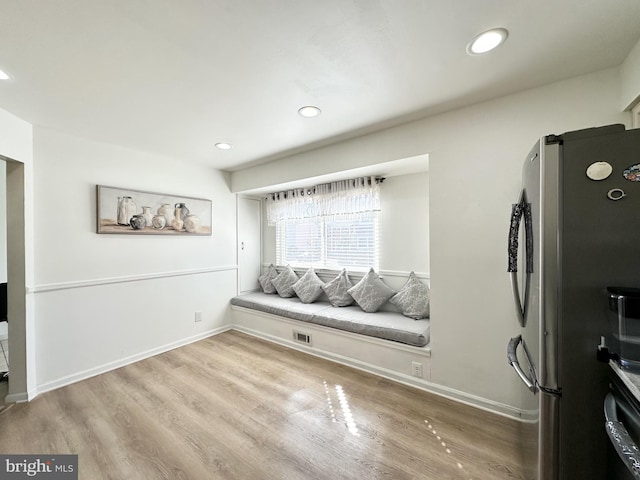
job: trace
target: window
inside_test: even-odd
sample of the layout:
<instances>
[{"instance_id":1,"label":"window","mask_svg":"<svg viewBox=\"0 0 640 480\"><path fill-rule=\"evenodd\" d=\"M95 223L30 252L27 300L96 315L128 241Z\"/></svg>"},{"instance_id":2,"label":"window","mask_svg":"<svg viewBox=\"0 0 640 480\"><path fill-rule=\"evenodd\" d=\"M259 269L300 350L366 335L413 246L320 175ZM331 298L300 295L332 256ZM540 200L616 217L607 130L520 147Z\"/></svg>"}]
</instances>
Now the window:
<instances>
[{"instance_id":1,"label":"window","mask_svg":"<svg viewBox=\"0 0 640 480\"><path fill-rule=\"evenodd\" d=\"M311 266L335 269L345 267L365 270L371 267L378 268L378 232L379 188L375 178L361 178L273 194L267 197L267 216L269 223L276 226L276 260L277 264L305 267Z\"/></svg>"},{"instance_id":2,"label":"window","mask_svg":"<svg viewBox=\"0 0 640 480\"><path fill-rule=\"evenodd\" d=\"M371 267L378 268L378 229L377 214L373 212L367 212L352 218L326 217L318 217L309 219L281 221L276 224L276 260L278 264L307 267L311 266L335 269L345 267L349 267L353 269L367 269Z\"/></svg>"}]
</instances>

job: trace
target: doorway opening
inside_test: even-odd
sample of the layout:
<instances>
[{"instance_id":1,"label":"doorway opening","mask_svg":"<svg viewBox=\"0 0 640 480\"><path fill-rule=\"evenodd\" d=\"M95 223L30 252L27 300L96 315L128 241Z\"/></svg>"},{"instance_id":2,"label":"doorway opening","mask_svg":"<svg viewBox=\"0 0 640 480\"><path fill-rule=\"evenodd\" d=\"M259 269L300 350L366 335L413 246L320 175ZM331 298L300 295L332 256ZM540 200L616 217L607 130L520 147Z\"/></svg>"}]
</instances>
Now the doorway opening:
<instances>
[{"instance_id":1,"label":"doorway opening","mask_svg":"<svg viewBox=\"0 0 640 480\"><path fill-rule=\"evenodd\" d=\"M9 358L8 324L7 280L8 275L7 270L7 230L6 207L7 199L6 190L6 162L0 159L0 398L3 398L8 392Z\"/></svg>"},{"instance_id":2,"label":"doorway opening","mask_svg":"<svg viewBox=\"0 0 640 480\"><path fill-rule=\"evenodd\" d=\"M4 247L0 247L0 252L5 251L6 265L8 338L7 343L7 358L11 364L11 372L8 380L0 383L0 405L4 403L27 402L30 396L29 390L35 391L35 386L28 383L27 366L35 364L35 354L33 345L29 340L28 331L33 331L33 305L27 287L27 249L31 246L27 240L32 233L29 228L26 219L30 196L25 187L27 183L25 168L25 164L0 154L0 163L5 169L5 194L0 196L4 205L0 210L4 215L4 222L6 242ZM26 347L30 343L30 348Z\"/></svg>"}]
</instances>

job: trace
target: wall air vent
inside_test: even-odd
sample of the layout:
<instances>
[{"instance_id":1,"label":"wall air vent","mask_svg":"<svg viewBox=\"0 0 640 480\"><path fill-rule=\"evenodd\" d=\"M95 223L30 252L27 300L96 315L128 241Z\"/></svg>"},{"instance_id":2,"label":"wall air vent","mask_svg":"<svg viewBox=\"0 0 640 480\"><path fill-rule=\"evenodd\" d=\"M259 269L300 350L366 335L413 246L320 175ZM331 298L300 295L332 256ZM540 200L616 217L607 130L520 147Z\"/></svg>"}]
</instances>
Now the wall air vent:
<instances>
[{"instance_id":1,"label":"wall air vent","mask_svg":"<svg viewBox=\"0 0 640 480\"><path fill-rule=\"evenodd\" d=\"M309 345L311 345L311 335L293 330L293 338L296 342L303 343Z\"/></svg>"}]
</instances>

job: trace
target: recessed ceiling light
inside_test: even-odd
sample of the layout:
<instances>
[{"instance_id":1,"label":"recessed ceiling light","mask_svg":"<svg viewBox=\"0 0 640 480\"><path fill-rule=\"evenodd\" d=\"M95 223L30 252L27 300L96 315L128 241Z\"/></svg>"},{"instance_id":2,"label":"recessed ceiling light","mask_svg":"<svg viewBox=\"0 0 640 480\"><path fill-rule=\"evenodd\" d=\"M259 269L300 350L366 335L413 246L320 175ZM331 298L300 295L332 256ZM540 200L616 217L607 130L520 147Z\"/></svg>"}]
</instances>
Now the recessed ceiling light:
<instances>
[{"instance_id":1,"label":"recessed ceiling light","mask_svg":"<svg viewBox=\"0 0 640 480\"><path fill-rule=\"evenodd\" d=\"M298 114L303 117L308 118L310 118L318 116L321 112L321 111L318 107L314 106L303 106L298 110Z\"/></svg>"},{"instance_id":2,"label":"recessed ceiling light","mask_svg":"<svg viewBox=\"0 0 640 480\"><path fill-rule=\"evenodd\" d=\"M480 55L488 52L500 46L508 38L508 31L503 28L494 28L478 35L468 44L466 50L469 55Z\"/></svg>"},{"instance_id":3,"label":"recessed ceiling light","mask_svg":"<svg viewBox=\"0 0 640 480\"><path fill-rule=\"evenodd\" d=\"M230 150L232 147L232 145L228 143L220 142L215 144L215 147L222 150Z\"/></svg>"},{"instance_id":4,"label":"recessed ceiling light","mask_svg":"<svg viewBox=\"0 0 640 480\"><path fill-rule=\"evenodd\" d=\"M0 70L0 80L8 80L12 77L4 71L2 70Z\"/></svg>"}]
</instances>

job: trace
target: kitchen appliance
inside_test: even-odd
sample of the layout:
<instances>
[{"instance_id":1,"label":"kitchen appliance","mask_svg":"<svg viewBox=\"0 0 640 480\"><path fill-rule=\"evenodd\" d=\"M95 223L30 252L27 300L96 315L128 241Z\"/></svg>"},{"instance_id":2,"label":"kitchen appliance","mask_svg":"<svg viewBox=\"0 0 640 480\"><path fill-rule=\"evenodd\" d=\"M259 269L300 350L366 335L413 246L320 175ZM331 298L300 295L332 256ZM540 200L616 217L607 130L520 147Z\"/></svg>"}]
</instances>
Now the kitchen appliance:
<instances>
[{"instance_id":1,"label":"kitchen appliance","mask_svg":"<svg viewBox=\"0 0 640 480\"><path fill-rule=\"evenodd\" d=\"M640 374L640 289L631 287L606 287L609 298L609 333L607 337L608 349L615 354L615 358L621 367Z\"/></svg>"},{"instance_id":2,"label":"kitchen appliance","mask_svg":"<svg viewBox=\"0 0 640 480\"><path fill-rule=\"evenodd\" d=\"M604 399L604 408L606 423L606 430L610 439L608 455L607 478L611 480L637 480L640 476L640 451L637 446L640 442L640 402L630 389L638 390L628 374L615 367L611 374L610 391ZM637 386L639 377L635 377Z\"/></svg>"},{"instance_id":3,"label":"kitchen appliance","mask_svg":"<svg viewBox=\"0 0 640 480\"><path fill-rule=\"evenodd\" d=\"M513 207L509 232L508 259L516 311L514 329L520 333L508 342L508 361L522 381L521 404L523 416L521 443L526 477L537 480L606 479L608 443L602 402L608 391L608 365L596 360L595 352L601 337L608 332L608 305L605 288L612 285L640 285L640 130L626 130L622 124L545 136L536 143L525 160L523 171L523 187L517 202Z\"/></svg>"}]
</instances>

